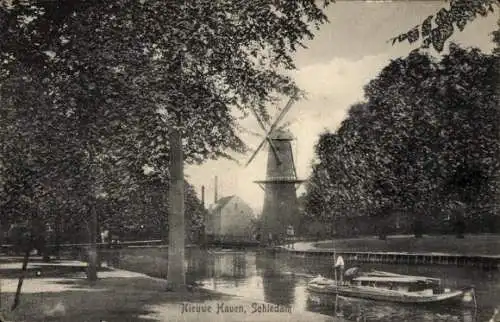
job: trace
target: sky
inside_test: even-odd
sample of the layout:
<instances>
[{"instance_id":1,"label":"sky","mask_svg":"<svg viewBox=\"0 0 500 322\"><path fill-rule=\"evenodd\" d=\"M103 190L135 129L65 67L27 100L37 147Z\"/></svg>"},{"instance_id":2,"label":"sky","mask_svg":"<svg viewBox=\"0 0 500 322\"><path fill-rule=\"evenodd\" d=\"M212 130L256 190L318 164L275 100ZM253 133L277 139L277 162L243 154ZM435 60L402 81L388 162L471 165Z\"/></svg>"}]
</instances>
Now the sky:
<instances>
[{"instance_id":1,"label":"sky","mask_svg":"<svg viewBox=\"0 0 500 322\"><path fill-rule=\"evenodd\" d=\"M428 15L433 14L447 4L442 1L398 1L390 2L338 1L325 10L330 22L317 31L313 40L306 42L308 49L302 49L294 54L297 70L291 73L300 88L306 92L306 98L295 103L281 123L291 122L289 129L297 139L292 144L298 177L306 180L311 172L311 164L314 157L314 147L320 134L325 131L335 131L341 123L351 105L363 100L363 86L394 58L407 56L412 49L417 48L419 43L410 46L407 42L394 45L388 39L410 29L424 20ZM205 186L205 203L207 207L214 202L214 177L218 175L218 197L237 195L244 200L259 214L263 204L264 192L253 180L265 179L267 152L267 145L259 153L250 165L246 167L225 159L211 160L199 166L187 166L185 171L189 182L193 184L201 197L201 186ZM497 12L485 18L479 17L461 32L456 31L451 40L466 46L478 47L487 52L491 52L493 45L490 34L497 28ZM241 138L250 148L248 155L237 155L238 161L244 165L262 139L247 133L241 133ZM241 125L255 132L264 134L255 120L250 117L241 121ZM271 114L275 113L287 103L285 99L281 104L269 107ZM298 189L298 195L305 190L303 186Z\"/></svg>"}]
</instances>

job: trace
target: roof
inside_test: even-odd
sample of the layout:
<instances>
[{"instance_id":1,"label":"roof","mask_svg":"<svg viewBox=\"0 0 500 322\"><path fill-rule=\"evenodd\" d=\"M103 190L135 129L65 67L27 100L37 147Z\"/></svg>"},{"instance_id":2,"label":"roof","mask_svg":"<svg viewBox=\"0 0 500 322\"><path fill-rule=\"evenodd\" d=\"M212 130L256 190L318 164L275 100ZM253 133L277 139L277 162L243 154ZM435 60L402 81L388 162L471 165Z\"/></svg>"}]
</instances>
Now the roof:
<instances>
[{"instance_id":1,"label":"roof","mask_svg":"<svg viewBox=\"0 0 500 322\"><path fill-rule=\"evenodd\" d=\"M292 134L289 130L285 129L277 129L279 130L275 130L271 133L270 138L273 140L286 140L286 141L294 139Z\"/></svg>"},{"instance_id":2,"label":"roof","mask_svg":"<svg viewBox=\"0 0 500 322\"><path fill-rule=\"evenodd\" d=\"M408 275L399 274L395 273L381 271L375 270L371 270L373 271L364 274L363 276L378 277L400 277L413 278L421 280L440 281L440 279L436 278L420 276Z\"/></svg>"},{"instance_id":3,"label":"roof","mask_svg":"<svg viewBox=\"0 0 500 322\"><path fill-rule=\"evenodd\" d=\"M216 212L220 210L225 207L230 200L235 197L237 197L234 195L230 195L232 196L223 197L218 200L217 201L214 205L212 211L212 212Z\"/></svg>"}]
</instances>

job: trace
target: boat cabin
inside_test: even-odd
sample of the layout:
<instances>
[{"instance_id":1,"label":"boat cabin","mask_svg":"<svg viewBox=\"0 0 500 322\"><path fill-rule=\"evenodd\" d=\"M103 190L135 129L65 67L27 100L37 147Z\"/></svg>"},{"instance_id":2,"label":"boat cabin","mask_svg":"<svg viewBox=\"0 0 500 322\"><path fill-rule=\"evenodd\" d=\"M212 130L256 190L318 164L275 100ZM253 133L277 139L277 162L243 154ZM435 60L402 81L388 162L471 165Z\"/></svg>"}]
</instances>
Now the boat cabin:
<instances>
[{"instance_id":1,"label":"boat cabin","mask_svg":"<svg viewBox=\"0 0 500 322\"><path fill-rule=\"evenodd\" d=\"M393 276L389 277L373 276L360 276L352 280L352 284L356 286L374 287L379 289L383 289L392 290L403 292L433 292L433 290L438 290L440 285L440 281L435 279L431 279L415 277Z\"/></svg>"}]
</instances>

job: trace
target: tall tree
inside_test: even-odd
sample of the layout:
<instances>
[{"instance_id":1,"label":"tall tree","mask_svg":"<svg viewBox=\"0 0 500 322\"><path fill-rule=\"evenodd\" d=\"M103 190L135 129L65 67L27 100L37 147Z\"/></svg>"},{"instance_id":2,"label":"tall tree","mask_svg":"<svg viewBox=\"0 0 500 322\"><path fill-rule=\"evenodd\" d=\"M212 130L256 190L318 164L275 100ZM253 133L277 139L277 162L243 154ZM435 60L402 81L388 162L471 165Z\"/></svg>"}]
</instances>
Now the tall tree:
<instances>
[{"instance_id":1,"label":"tall tree","mask_svg":"<svg viewBox=\"0 0 500 322\"><path fill-rule=\"evenodd\" d=\"M122 0L106 1L13 1L0 7L1 76L7 79L36 76L36 84L41 84L30 100L15 108L29 111L43 104L44 114L51 116L53 130L42 131L49 137L64 133L57 160L64 160L67 155L78 155L73 165L78 169L80 186L89 224L91 248L91 258L95 258L95 205L99 187L97 179L102 156L113 155L116 162L135 164L145 161L168 176L167 160L171 154L168 138L173 128L180 132L186 162L201 162L207 158L228 157L227 149L243 151L245 147L236 135L235 122L231 109L235 107L247 114L252 107L264 118L268 117L265 107L266 101L276 93L289 94L296 89L292 80L280 71L294 68L291 54L305 37L313 37L312 30L327 21L325 15L315 3L306 0L277 2L203 1L175 2ZM89 278L96 279L95 272L89 272ZM3 101L13 97L2 96Z\"/></svg>"},{"instance_id":2,"label":"tall tree","mask_svg":"<svg viewBox=\"0 0 500 322\"><path fill-rule=\"evenodd\" d=\"M393 211L404 211L412 216L416 235L421 235L422 222L435 223L442 228L445 218L451 215L459 228L481 217L495 216L492 207L495 203L498 186L498 154L500 150L498 96L496 89L496 56L482 53L476 49L463 49L451 43L449 53L439 61L417 51L412 52L408 57L394 60L373 80L365 88L366 103L353 105L348 117L342 124L336 134L323 134L315 151L320 162L315 168L311 180L323 190L310 195L317 203L316 208L324 207L340 213L342 211L313 197L318 194L332 196L335 204L341 204L350 199L340 196L361 193L360 200L367 200L368 210L386 227L384 216ZM346 166L350 167L347 177L336 170ZM359 212L365 207L353 203ZM320 171L329 171L329 176L322 175Z\"/></svg>"}]
</instances>

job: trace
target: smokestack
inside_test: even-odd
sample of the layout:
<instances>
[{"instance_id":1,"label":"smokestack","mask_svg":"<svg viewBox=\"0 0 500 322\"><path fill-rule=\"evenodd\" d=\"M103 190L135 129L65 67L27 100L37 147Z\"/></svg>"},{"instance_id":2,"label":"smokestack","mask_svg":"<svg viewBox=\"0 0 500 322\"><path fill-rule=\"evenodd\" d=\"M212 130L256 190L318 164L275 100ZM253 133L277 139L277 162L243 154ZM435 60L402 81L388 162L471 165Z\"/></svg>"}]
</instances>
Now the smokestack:
<instances>
[{"instance_id":1,"label":"smokestack","mask_svg":"<svg viewBox=\"0 0 500 322\"><path fill-rule=\"evenodd\" d=\"M202 184L201 189L201 200L203 208L205 208L205 188Z\"/></svg>"},{"instance_id":2,"label":"smokestack","mask_svg":"<svg viewBox=\"0 0 500 322\"><path fill-rule=\"evenodd\" d=\"M214 190L214 202L215 204L218 200L218 178L219 177L215 176L215 181L214 185L215 183Z\"/></svg>"}]
</instances>

